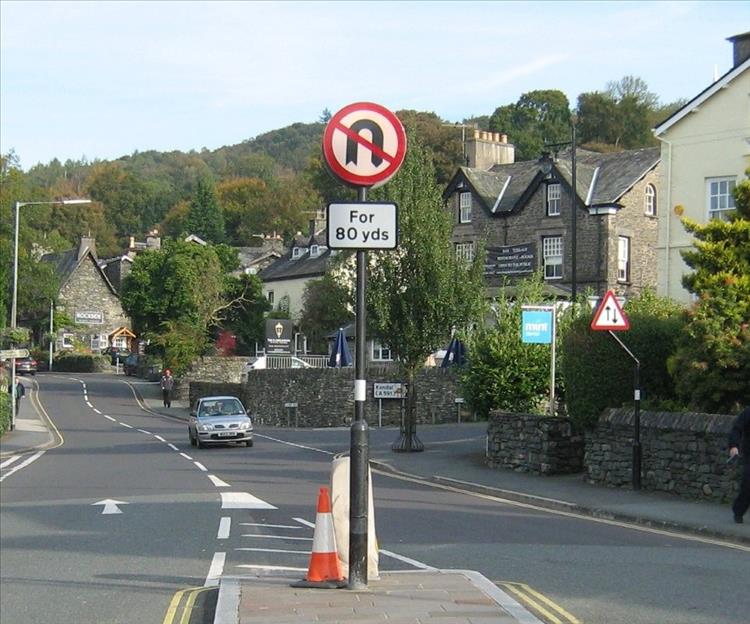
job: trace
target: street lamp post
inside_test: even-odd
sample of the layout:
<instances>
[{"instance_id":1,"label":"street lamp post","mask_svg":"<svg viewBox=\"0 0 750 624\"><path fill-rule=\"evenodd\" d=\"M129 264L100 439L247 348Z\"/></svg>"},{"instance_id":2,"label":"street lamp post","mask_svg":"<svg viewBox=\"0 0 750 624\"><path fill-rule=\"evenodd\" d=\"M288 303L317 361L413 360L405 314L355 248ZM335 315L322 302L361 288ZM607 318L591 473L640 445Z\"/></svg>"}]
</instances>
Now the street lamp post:
<instances>
[{"instance_id":1,"label":"street lamp post","mask_svg":"<svg viewBox=\"0 0 750 624\"><path fill-rule=\"evenodd\" d=\"M64 205L87 204L91 203L91 199L67 199L69 200L45 201L15 202L14 207L15 218L14 229L14 247L13 270L13 283L10 328L15 329L17 325L17 298L18 274L19 221L20 207L34 205ZM16 415L15 384L15 358L11 358L11 386L13 394L11 402L11 431L15 428Z\"/></svg>"}]
</instances>

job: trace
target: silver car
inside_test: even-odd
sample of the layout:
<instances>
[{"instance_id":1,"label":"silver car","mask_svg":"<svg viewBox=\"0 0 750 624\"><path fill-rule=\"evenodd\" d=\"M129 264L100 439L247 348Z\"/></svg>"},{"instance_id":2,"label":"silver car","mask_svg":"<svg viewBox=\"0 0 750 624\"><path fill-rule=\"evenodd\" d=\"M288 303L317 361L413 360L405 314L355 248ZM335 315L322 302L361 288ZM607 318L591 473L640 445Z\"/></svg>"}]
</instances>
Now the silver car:
<instances>
[{"instance_id":1,"label":"silver car","mask_svg":"<svg viewBox=\"0 0 750 624\"><path fill-rule=\"evenodd\" d=\"M188 428L189 439L192 446L201 447L210 444L233 442L243 443L248 447L253 446L253 429L252 422L240 400L232 396L212 396L200 398L191 413Z\"/></svg>"}]
</instances>

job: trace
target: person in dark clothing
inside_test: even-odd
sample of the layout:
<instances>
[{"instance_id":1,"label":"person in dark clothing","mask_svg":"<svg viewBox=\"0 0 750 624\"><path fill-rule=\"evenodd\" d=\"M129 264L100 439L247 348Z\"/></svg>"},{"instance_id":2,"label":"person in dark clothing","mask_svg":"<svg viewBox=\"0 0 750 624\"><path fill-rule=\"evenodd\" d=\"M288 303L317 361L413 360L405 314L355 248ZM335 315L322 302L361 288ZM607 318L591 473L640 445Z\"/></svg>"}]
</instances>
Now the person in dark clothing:
<instances>
[{"instance_id":1,"label":"person in dark clothing","mask_svg":"<svg viewBox=\"0 0 750 624\"><path fill-rule=\"evenodd\" d=\"M166 369L161 379L161 386L163 397L163 403L165 407L170 408L171 404L172 395L174 384L174 378L171 373L170 369Z\"/></svg>"},{"instance_id":2,"label":"person in dark clothing","mask_svg":"<svg viewBox=\"0 0 750 624\"><path fill-rule=\"evenodd\" d=\"M25 387L17 376L15 379L15 391L9 387L9 391L13 396L15 400L15 412L17 416L19 412L21 398L25 395Z\"/></svg>"},{"instance_id":3,"label":"person in dark clothing","mask_svg":"<svg viewBox=\"0 0 750 624\"><path fill-rule=\"evenodd\" d=\"M743 524L743 517L750 506L750 405L740 413L735 420L729 435L729 451L730 461L742 454L744 462L739 492L733 504L734 522Z\"/></svg>"}]
</instances>

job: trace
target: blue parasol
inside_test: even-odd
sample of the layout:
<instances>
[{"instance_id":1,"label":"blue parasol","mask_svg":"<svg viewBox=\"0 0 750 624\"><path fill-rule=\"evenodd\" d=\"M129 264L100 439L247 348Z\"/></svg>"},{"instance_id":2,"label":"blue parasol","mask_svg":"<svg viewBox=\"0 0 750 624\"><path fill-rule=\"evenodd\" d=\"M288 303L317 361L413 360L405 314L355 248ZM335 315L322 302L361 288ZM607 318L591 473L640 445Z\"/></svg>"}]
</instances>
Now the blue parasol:
<instances>
[{"instance_id":1,"label":"blue parasol","mask_svg":"<svg viewBox=\"0 0 750 624\"><path fill-rule=\"evenodd\" d=\"M463 366L466 362L465 346L462 341L454 337L451 341L441 364L441 368L447 368L451 366Z\"/></svg>"},{"instance_id":2,"label":"blue parasol","mask_svg":"<svg viewBox=\"0 0 750 624\"><path fill-rule=\"evenodd\" d=\"M340 328L337 332L335 337L334 344L329 360L328 365L330 367L345 367L352 366L352 358L350 354L345 335L344 330Z\"/></svg>"}]
</instances>

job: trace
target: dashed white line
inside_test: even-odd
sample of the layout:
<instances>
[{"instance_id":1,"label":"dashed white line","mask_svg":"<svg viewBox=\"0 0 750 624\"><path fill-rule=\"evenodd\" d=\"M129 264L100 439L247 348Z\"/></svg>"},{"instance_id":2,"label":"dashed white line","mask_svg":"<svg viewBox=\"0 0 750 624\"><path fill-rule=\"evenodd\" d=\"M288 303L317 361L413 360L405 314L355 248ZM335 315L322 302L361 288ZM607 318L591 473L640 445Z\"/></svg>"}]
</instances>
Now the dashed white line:
<instances>
[{"instance_id":1,"label":"dashed white line","mask_svg":"<svg viewBox=\"0 0 750 624\"><path fill-rule=\"evenodd\" d=\"M309 569L305 568L282 566L263 565L251 564L239 564L234 567L239 568L257 570L267 570L286 571L303 572L307 572Z\"/></svg>"},{"instance_id":2,"label":"dashed white line","mask_svg":"<svg viewBox=\"0 0 750 624\"><path fill-rule=\"evenodd\" d=\"M299 550L273 549L240 547L233 549L239 551L259 552L274 553L281 553L296 554L309 555L311 551L307 550L303 551Z\"/></svg>"},{"instance_id":3,"label":"dashed white line","mask_svg":"<svg viewBox=\"0 0 750 624\"><path fill-rule=\"evenodd\" d=\"M101 415L102 413L101 411L95 408L92 408L94 412Z\"/></svg>"},{"instance_id":4,"label":"dashed white line","mask_svg":"<svg viewBox=\"0 0 750 624\"><path fill-rule=\"evenodd\" d=\"M209 474L208 477L216 487L231 487L230 485L214 475Z\"/></svg>"},{"instance_id":5,"label":"dashed white line","mask_svg":"<svg viewBox=\"0 0 750 624\"><path fill-rule=\"evenodd\" d=\"M184 458L190 461L193 461L193 458L185 453L184 452L180 452L180 455Z\"/></svg>"},{"instance_id":6,"label":"dashed white line","mask_svg":"<svg viewBox=\"0 0 750 624\"><path fill-rule=\"evenodd\" d=\"M272 528L295 529L300 529L300 526L290 525L280 525L260 523L238 523L242 526L255 526Z\"/></svg>"},{"instance_id":7,"label":"dashed white line","mask_svg":"<svg viewBox=\"0 0 750 624\"><path fill-rule=\"evenodd\" d=\"M18 455L15 455L0 463L0 469L4 468L20 458L22 456Z\"/></svg>"},{"instance_id":8,"label":"dashed white line","mask_svg":"<svg viewBox=\"0 0 750 624\"><path fill-rule=\"evenodd\" d=\"M226 539L230 536L231 522L231 517L223 517L220 519L220 523L217 536L217 539Z\"/></svg>"},{"instance_id":9,"label":"dashed white line","mask_svg":"<svg viewBox=\"0 0 750 624\"><path fill-rule=\"evenodd\" d=\"M87 399L86 403L89 407L93 409L93 406Z\"/></svg>"},{"instance_id":10,"label":"dashed white line","mask_svg":"<svg viewBox=\"0 0 750 624\"><path fill-rule=\"evenodd\" d=\"M313 541L313 538L301 537L286 536L282 536L262 534L242 534L241 537L255 537L267 539L295 540L296 541Z\"/></svg>"},{"instance_id":11,"label":"dashed white line","mask_svg":"<svg viewBox=\"0 0 750 624\"><path fill-rule=\"evenodd\" d=\"M226 553L222 552L216 552L213 557L206 580L203 587L216 586L219 584L219 580L223 572L226 557Z\"/></svg>"},{"instance_id":12,"label":"dashed white line","mask_svg":"<svg viewBox=\"0 0 750 624\"><path fill-rule=\"evenodd\" d=\"M168 443L168 446L175 451L179 451L179 448L174 445L175 444Z\"/></svg>"},{"instance_id":13,"label":"dashed white line","mask_svg":"<svg viewBox=\"0 0 750 624\"><path fill-rule=\"evenodd\" d=\"M116 419L108 415L105 415L103 416L113 422L117 422Z\"/></svg>"},{"instance_id":14,"label":"dashed white line","mask_svg":"<svg viewBox=\"0 0 750 624\"><path fill-rule=\"evenodd\" d=\"M194 465L200 470L204 472L207 472L207 468L199 462L195 461L194 460Z\"/></svg>"},{"instance_id":15,"label":"dashed white line","mask_svg":"<svg viewBox=\"0 0 750 624\"><path fill-rule=\"evenodd\" d=\"M154 435L155 438L160 441L165 443L167 441L164 438L158 435Z\"/></svg>"},{"instance_id":16,"label":"dashed white line","mask_svg":"<svg viewBox=\"0 0 750 624\"><path fill-rule=\"evenodd\" d=\"M144 434L151 435L151 432L148 431L143 429L138 429L136 430Z\"/></svg>"},{"instance_id":17,"label":"dashed white line","mask_svg":"<svg viewBox=\"0 0 750 624\"><path fill-rule=\"evenodd\" d=\"M128 424L123 422L119 422L119 424L127 428L133 429L134 427Z\"/></svg>"}]
</instances>

